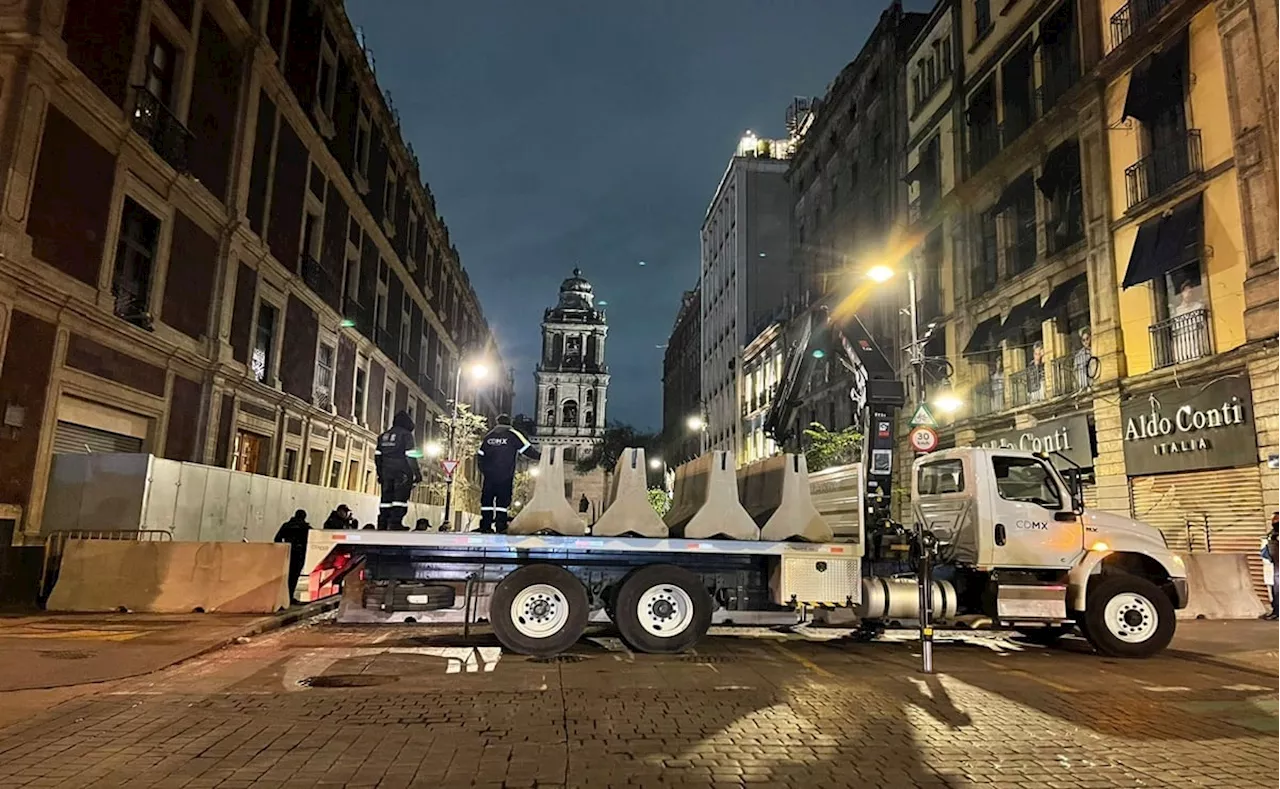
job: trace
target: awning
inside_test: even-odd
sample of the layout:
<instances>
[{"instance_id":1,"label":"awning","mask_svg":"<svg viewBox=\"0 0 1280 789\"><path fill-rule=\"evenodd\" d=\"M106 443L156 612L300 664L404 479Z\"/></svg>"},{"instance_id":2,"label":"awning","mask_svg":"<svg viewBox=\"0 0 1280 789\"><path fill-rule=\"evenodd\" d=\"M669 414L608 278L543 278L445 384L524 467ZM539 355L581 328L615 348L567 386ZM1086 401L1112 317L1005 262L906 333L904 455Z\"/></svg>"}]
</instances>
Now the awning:
<instances>
[{"instance_id":1,"label":"awning","mask_svg":"<svg viewBox=\"0 0 1280 789\"><path fill-rule=\"evenodd\" d=\"M1147 57L1133 69L1121 118L1133 117L1144 124L1150 124L1160 110L1182 100L1186 73L1188 69L1188 45L1186 29L1164 46L1162 50Z\"/></svg>"},{"instance_id":2,"label":"awning","mask_svg":"<svg viewBox=\"0 0 1280 789\"><path fill-rule=\"evenodd\" d=\"M1056 312L1065 306L1072 292L1077 288L1087 285L1087 274L1080 274L1059 284L1051 291L1042 308L1043 314L1048 315Z\"/></svg>"},{"instance_id":3,"label":"awning","mask_svg":"<svg viewBox=\"0 0 1280 789\"><path fill-rule=\"evenodd\" d=\"M998 338L999 331L1001 324L1001 319L998 314L979 323L974 329L962 352L963 355L971 355L980 353L991 349L991 347Z\"/></svg>"},{"instance_id":4,"label":"awning","mask_svg":"<svg viewBox=\"0 0 1280 789\"><path fill-rule=\"evenodd\" d=\"M1004 320L1000 331L1001 337L1007 337L1020 330L1029 323L1040 322L1043 316L1043 311L1039 297L1037 296L1014 306Z\"/></svg>"},{"instance_id":5,"label":"awning","mask_svg":"<svg viewBox=\"0 0 1280 789\"><path fill-rule=\"evenodd\" d=\"M1203 229L1203 216L1202 195L1198 194L1177 206L1168 214L1152 218L1140 224L1122 284L1124 289L1153 280L1191 261L1199 252L1199 245Z\"/></svg>"},{"instance_id":6,"label":"awning","mask_svg":"<svg viewBox=\"0 0 1280 789\"><path fill-rule=\"evenodd\" d=\"M1073 140L1061 145L1049 152L1042 166L1042 176L1036 180L1036 185L1046 198L1052 200L1060 187L1070 183L1074 179L1078 180L1080 172L1079 145L1077 141Z\"/></svg>"}]
</instances>

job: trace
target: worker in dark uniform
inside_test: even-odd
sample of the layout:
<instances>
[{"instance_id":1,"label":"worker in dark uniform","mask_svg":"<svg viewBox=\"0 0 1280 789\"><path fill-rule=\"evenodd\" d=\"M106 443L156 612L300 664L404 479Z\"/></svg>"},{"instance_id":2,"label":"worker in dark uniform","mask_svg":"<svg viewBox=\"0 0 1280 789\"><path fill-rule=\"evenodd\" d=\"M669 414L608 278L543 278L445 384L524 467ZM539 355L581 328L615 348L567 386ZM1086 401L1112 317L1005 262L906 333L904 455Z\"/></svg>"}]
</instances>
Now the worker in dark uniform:
<instances>
[{"instance_id":1,"label":"worker in dark uniform","mask_svg":"<svg viewBox=\"0 0 1280 789\"><path fill-rule=\"evenodd\" d=\"M408 454L415 449L413 418L405 410L395 414L391 428L380 435L375 453L375 465L381 492L377 529L382 530L404 530L403 519L407 513L409 497L414 486L422 480L422 475L416 458Z\"/></svg>"},{"instance_id":2,"label":"worker in dark uniform","mask_svg":"<svg viewBox=\"0 0 1280 789\"><path fill-rule=\"evenodd\" d=\"M511 417L505 413L497 417L497 426L484 436L477 451L477 465L483 477L481 496L481 516L479 531L485 533L497 532L506 533L509 508L511 504L517 457L522 454L534 460L539 460L540 454L523 434L511 426Z\"/></svg>"},{"instance_id":3,"label":"worker in dark uniform","mask_svg":"<svg viewBox=\"0 0 1280 789\"><path fill-rule=\"evenodd\" d=\"M307 521L307 513L299 508L291 519L282 524L275 536L274 542L288 544L290 548L289 566L287 583L291 604L297 604L296 588L304 569L308 538L311 528Z\"/></svg>"}]
</instances>

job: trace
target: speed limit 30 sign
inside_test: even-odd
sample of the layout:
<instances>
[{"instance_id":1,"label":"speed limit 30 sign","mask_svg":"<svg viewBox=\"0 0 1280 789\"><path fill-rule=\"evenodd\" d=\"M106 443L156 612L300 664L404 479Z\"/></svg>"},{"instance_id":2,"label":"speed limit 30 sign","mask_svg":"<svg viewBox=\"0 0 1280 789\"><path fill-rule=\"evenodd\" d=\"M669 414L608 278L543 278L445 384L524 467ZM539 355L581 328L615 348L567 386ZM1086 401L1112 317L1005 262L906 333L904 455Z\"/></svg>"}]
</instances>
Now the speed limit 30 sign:
<instances>
[{"instance_id":1,"label":"speed limit 30 sign","mask_svg":"<svg viewBox=\"0 0 1280 789\"><path fill-rule=\"evenodd\" d=\"M910 431L909 438L910 443L914 450L919 453L926 453L931 452L937 448L939 441L939 437L936 431L932 427L921 425L915 427Z\"/></svg>"}]
</instances>

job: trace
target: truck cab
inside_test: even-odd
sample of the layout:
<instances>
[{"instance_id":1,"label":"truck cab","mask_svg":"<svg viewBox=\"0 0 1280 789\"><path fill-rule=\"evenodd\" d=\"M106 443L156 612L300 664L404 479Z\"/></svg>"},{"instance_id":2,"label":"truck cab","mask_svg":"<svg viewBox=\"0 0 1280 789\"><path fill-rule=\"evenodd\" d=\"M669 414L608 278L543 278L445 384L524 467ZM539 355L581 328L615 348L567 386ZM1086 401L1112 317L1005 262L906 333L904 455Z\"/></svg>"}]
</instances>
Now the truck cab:
<instances>
[{"instance_id":1,"label":"truck cab","mask_svg":"<svg viewBox=\"0 0 1280 789\"><path fill-rule=\"evenodd\" d=\"M1187 606L1186 570L1181 558L1170 552L1159 529L1126 517L1087 509L1047 456L1024 451L981 448L957 448L932 453L915 460L912 477L913 518L939 540L939 561L952 569L961 612L980 613L1001 624L1023 630L1033 637L1049 640L1077 625L1100 652L1116 656L1146 656L1166 647L1174 632L1176 609Z\"/></svg>"}]
</instances>

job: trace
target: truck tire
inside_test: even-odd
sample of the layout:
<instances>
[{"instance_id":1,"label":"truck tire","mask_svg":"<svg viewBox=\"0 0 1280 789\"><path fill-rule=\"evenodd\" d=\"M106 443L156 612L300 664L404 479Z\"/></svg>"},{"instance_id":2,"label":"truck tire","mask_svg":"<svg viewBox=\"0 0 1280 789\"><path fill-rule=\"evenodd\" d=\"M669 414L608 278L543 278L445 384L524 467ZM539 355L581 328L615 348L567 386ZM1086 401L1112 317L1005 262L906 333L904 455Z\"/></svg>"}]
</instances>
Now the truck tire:
<instances>
[{"instance_id":1,"label":"truck tire","mask_svg":"<svg viewBox=\"0 0 1280 789\"><path fill-rule=\"evenodd\" d=\"M631 570L618 581L606 588L602 596L603 606L604 610L610 621L616 625L617 621L616 610L617 600L619 592L622 587L630 578L634 574L635 570Z\"/></svg>"},{"instance_id":2,"label":"truck tire","mask_svg":"<svg viewBox=\"0 0 1280 789\"><path fill-rule=\"evenodd\" d=\"M624 641L636 651L647 653L669 654L686 651L707 633L711 620L713 601L701 579L688 570L670 565L648 565L632 572L617 592L614 620Z\"/></svg>"},{"instance_id":3,"label":"truck tire","mask_svg":"<svg viewBox=\"0 0 1280 789\"><path fill-rule=\"evenodd\" d=\"M552 564L531 564L508 574L496 587L490 602L489 617L496 636L502 645L513 652L538 657L549 657L561 653L575 644L585 631L589 613L589 602L586 588L571 572Z\"/></svg>"},{"instance_id":4,"label":"truck tire","mask_svg":"<svg viewBox=\"0 0 1280 789\"><path fill-rule=\"evenodd\" d=\"M1086 605L1084 634L1099 653L1110 657L1145 658L1160 652L1170 643L1175 631L1175 612L1172 603L1160 588L1145 578L1125 573L1103 574L1090 583Z\"/></svg>"}]
</instances>

